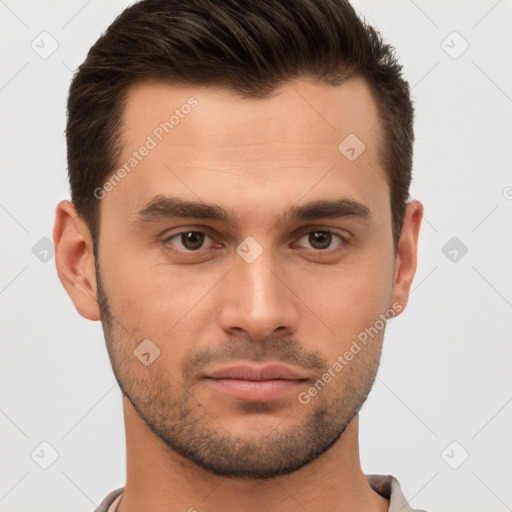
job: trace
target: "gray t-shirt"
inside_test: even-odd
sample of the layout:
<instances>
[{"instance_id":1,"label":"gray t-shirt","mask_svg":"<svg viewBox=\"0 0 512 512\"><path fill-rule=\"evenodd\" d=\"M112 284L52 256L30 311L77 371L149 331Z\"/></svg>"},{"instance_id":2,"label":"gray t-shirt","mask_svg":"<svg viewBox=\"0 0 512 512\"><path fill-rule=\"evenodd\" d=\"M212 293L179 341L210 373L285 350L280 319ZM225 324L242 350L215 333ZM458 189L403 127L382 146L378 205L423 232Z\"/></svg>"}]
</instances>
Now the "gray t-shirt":
<instances>
[{"instance_id":1,"label":"gray t-shirt","mask_svg":"<svg viewBox=\"0 0 512 512\"><path fill-rule=\"evenodd\" d=\"M367 480L371 487L378 493L390 501L388 512L427 512L422 509L412 509L405 498L399 484L398 480L394 477L390 475L366 475ZM124 486L109 493L104 499L98 508L93 512L116 512L117 506L121 498Z\"/></svg>"}]
</instances>

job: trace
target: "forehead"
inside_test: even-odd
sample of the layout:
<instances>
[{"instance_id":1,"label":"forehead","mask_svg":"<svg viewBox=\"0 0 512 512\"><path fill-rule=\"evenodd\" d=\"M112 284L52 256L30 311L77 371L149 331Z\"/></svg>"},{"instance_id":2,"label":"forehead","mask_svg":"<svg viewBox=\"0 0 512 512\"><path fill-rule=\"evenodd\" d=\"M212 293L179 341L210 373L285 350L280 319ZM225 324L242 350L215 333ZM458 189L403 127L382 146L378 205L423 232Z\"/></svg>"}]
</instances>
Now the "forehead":
<instances>
[{"instance_id":1,"label":"forehead","mask_svg":"<svg viewBox=\"0 0 512 512\"><path fill-rule=\"evenodd\" d=\"M169 134L164 130L167 145L181 146L186 142L205 148L212 146L229 145L236 141L242 145L278 143L294 143L303 145L318 144L336 148L340 138L345 134L353 133L364 139L377 135L380 129L378 112L375 98L366 82L362 78L354 77L336 87L313 80L302 79L282 85L266 98L249 98L218 87L188 87L155 82L146 82L134 85L127 91L123 118L128 143L141 135L153 133L162 124L169 122L173 126Z\"/></svg>"},{"instance_id":2,"label":"forehead","mask_svg":"<svg viewBox=\"0 0 512 512\"><path fill-rule=\"evenodd\" d=\"M388 194L385 173L380 163L381 127L377 105L369 86L361 78L353 78L336 87L310 80L297 80L281 86L269 97L262 99L245 98L233 92L213 87L186 87L154 82L136 84L127 92L123 117L123 150L115 169L124 168L125 172L103 203L112 203L127 213L139 208L158 193L211 202L212 195L231 209L250 208L275 209L276 204L294 203L307 193L309 199L335 193L366 203L371 202L378 192Z\"/></svg>"}]
</instances>

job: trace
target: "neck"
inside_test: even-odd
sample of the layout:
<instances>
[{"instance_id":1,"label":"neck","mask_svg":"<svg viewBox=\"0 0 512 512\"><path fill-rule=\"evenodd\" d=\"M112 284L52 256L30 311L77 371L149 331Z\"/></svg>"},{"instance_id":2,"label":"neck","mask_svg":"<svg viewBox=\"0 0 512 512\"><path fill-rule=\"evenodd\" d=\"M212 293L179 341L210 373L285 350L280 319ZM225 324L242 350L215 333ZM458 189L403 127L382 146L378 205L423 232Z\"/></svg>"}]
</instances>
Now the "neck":
<instances>
[{"instance_id":1,"label":"neck","mask_svg":"<svg viewBox=\"0 0 512 512\"><path fill-rule=\"evenodd\" d=\"M356 415L338 441L321 456L294 473L265 480L247 480L218 476L204 470L175 452L161 441L147 426L127 399L123 397L126 434L127 470L126 486L116 512L133 512L144 510L155 512L221 512L259 512L263 510L270 512L294 512L300 509L315 512L330 510L341 512L386 512L390 503L371 489L360 467L358 439L358 416Z\"/></svg>"}]
</instances>

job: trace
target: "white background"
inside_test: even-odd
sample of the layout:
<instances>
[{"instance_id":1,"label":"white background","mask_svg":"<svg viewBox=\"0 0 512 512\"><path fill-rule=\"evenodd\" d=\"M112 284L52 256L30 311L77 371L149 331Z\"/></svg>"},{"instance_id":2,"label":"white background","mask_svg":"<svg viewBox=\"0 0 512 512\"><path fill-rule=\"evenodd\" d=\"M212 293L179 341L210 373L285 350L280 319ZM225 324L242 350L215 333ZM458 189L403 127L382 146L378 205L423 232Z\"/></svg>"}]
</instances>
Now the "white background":
<instances>
[{"instance_id":1,"label":"white background","mask_svg":"<svg viewBox=\"0 0 512 512\"><path fill-rule=\"evenodd\" d=\"M357 0L354 5L395 46L413 90L416 112L415 176L411 194L425 204L425 222L421 231L419 267L406 313L389 323L379 378L361 414L361 456L365 473L395 474L412 506L433 511L512 511L512 388L510 384L512 296L512 177L511 173L512 77L512 4L511 0L453 1L402 0L386 1ZM2 325L0 430L1 434L0 511L92 511L108 492L125 484L125 454L121 396L110 367L100 324L80 318L57 278L53 256L43 263L31 250L43 237L51 238L56 203L69 196L65 152L65 105L72 72L82 62L90 46L129 2L90 0L50 1L0 0L1 64L0 68L1 156L0 216L2 235L0 286ZM45 440L60 454L48 469L42 469L30 455ZM454 236L469 249L453 263L441 249ZM59 44L54 54L43 60L30 45L40 44L45 36L45 49L51 49L52 38ZM470 457L457 469L450 468L460 463L467 452Z\"/></svg>"}]
</instances>

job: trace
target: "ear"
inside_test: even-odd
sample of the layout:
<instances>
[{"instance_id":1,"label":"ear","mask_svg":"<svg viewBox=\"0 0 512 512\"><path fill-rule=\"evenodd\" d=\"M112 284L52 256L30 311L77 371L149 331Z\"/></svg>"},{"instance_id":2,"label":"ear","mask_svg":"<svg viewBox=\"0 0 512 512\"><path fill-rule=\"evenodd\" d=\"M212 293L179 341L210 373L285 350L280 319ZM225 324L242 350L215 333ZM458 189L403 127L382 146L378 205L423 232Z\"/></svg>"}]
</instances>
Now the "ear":
<instances>
[{"instance_id":1,"label":"ear","mask_svg":"<svg viewBox=\"0 0 512 512\"><path fill-rule=\"evenodd\" d=\"M393 282L392 304L397 303L402 306L401 312L406 307L410 290L416 270L417 264L417 259L418 239L423 213L423 206L419 201L415 200L407 204L405 215L397 252Z\"/></svg>"},{"instance_id":2,"label":"ear","mask_svg":"<svg viewBox=\"0 0 512 512\"><path fill-rule=\"evenodd\" d=\"M100 313L97 301L97 294L95 266L92 239L86 223L78 216L73 205L70 201L64 200L57 205L53 236L55 247L55 259L58 276L80 315L90 320L100 320Z\"/></svg>"}]
</instances>

